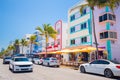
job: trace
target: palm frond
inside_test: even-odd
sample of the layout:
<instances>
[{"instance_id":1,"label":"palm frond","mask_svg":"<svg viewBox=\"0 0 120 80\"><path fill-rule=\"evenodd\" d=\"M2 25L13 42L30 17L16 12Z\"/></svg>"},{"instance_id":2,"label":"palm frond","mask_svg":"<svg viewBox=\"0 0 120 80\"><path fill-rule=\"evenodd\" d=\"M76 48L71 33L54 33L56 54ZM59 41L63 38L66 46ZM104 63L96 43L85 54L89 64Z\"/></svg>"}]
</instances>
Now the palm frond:
<instances>
[{"instance_id":1,"label":"palm frond","mask_svg":"<svg viewBox=\"0 0 120 80\"><path fill-rule=\"evenodd\" d=\"M55 34L50 34L49 36L52 38L56 40L57 35Z\"/></svg>"},{"instance_id":2,"label":"palm frond","mask_svg":"<svg viewBox=\"0 0 120 80\"><path fill-rule=\"evenodd\" d=\"M44 32L40 26L36 27L36 29L37 30L42 33L44 33Z\"/></svg>"},{"instance_id":3,"label":"palm frond","mask_svg":"<svg viewBox=\"0 0 120 80\"><path fill-rule=\"evenodd\" d=\"M89 5L87 4L83 4L85 5L81 5L80 8L80 13L82 14L84 9Z\"/></svg>"}]
</instances>

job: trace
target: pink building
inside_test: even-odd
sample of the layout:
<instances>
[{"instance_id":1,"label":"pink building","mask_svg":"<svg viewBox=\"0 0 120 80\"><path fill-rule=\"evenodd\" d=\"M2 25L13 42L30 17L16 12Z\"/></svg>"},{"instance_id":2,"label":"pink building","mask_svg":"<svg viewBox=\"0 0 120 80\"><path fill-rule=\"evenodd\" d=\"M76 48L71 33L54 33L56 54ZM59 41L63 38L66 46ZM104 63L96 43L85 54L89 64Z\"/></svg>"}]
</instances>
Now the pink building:
<instances>
[{"instance_id":1,"label":"pink building","mask_svg":"<svg viewBox=\"0 0 120 80\"><path fill-rule=\"evenodd\" d=\"M59 20L55 23L54 28L54 29L58 32L56 40L52 39L53 38L49 38L48 45L47 44L48 48L47 46L47 51L49 51L49 52L61 50L61 49L66 47L67 37L67 31L66 33L67 29L67 23L65 23L61 20Z\"/></svg>"}]
</instances>

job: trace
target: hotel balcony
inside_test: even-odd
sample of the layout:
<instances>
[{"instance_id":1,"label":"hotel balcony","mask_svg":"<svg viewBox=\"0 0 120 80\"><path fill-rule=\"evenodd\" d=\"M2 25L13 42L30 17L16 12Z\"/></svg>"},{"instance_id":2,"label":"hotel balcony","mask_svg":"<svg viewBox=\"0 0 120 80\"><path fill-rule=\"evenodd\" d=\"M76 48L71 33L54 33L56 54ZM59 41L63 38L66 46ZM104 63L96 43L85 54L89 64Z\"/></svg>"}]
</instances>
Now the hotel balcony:
<instances>
[{"instance_id":1,"label":"hotel balcony","mask_svg":"<svg viewBox=\"0 0 120 80\"><path fill-rule=\"evenodd\" d=\"M100 39L101 40L109 40L116 41L117 39L117 32L109 30L107 30L99 33Z\"/></svg>"},{"instance_id":2,"label":"hotel balcony","mask_svg":"<svg viewBox=\"0 0 120 80\"><path fill-rule=\"evenodd\" d=\"M115 25L116 20L116 16L111 12L106 12L104 13L99 16L99 21L100 25L105 25L107 23L105 22L110 22L112 26L114 23Z\"/></svg>"}]
</instances>

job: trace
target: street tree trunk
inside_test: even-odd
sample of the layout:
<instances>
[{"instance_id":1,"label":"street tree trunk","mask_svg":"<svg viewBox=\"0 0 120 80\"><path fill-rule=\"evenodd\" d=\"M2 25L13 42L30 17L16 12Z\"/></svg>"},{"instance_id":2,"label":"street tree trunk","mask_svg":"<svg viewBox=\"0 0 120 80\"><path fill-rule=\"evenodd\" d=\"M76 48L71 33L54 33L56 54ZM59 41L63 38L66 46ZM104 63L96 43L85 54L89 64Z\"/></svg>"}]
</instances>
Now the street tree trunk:
<instances>
[{"instance_id":1,"label":"street tree trunk","mask_svg":"<svg viewBox=\"0 0 120 80\"><path fill-rule=\"evenodd\" d=\"M24 46L22 46L22 53L23 55L23 50Z\"/></svg>"},{"instance_id":2,"label":"street tree trunk","mask_svg":"<svg viewBox=\"0 0 120 80\"><path fill-rule=\"evenodd\" d=\"M92 9L92 14L93 18L92 18L93 30L94 37L96 49L96 59L98 59L98 46L96 34L95 22L94 19L94 11Z\"/></svg>"},{"instance_id":3,"label":"street tree trunk","mask_svg":"<svg viewBox=\"0 0 120 80\"><path fill-rule=\"evenodd\" d=\"M31 42L30 49L30 56L32 53L32 44Z\"/></svg>"},{"instance_id":4,"label":"street tree trunk","mask_svg":"<svg viewBox=\"0 0 120 80\"><path fill-rule=\"evenodd\" d=\"M47 35L45 35L46 39L46 52L45 57L47 57Z\"/></svg>"}]
</instances>

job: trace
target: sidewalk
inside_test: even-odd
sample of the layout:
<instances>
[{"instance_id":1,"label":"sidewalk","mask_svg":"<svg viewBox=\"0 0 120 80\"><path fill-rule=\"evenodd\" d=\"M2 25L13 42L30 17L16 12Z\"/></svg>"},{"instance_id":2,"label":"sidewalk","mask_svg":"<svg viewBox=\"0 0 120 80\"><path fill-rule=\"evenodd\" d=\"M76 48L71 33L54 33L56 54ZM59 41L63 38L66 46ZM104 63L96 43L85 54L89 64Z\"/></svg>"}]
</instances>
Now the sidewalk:
<instances>
[{"instance_id":1,"label":"sidewalk","mask_svg":"<svg viewBox=\"0 0 120 80\"><path fill-rule=\"evenodd\" d=\"M80 69L78 68L80 67L72 66L60 65L60 67L65 68L67 68L76 70Z\"/></svg>"}]
</instances>

